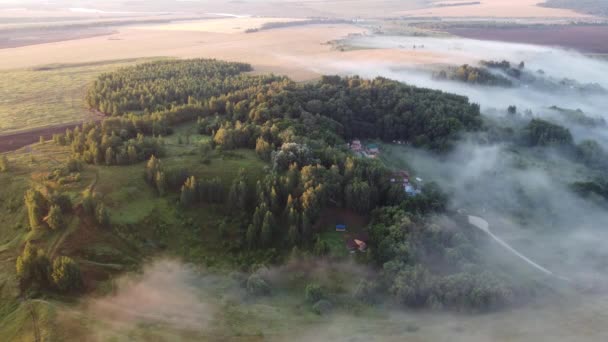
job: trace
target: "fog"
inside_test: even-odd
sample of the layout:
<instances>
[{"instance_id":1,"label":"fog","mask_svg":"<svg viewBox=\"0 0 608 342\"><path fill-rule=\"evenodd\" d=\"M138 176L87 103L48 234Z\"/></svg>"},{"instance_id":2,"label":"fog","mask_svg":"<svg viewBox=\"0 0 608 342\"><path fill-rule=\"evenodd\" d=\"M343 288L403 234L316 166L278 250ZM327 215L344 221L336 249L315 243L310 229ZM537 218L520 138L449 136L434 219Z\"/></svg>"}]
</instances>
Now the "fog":
<instances>
[{"instance_id":1,"label":"fog","mask_svg":"<svg viewBox=\"0 0 608 342\"><path fill-rule=\"evenodd\" d=\"M284 267L259 269L258 273L266 279L274 290L270 296L250 297L243 288L242 281L244 274L224 274L198 268L175 259L157 259L146 265L141 272L124 276L116 281L111 294L84 300L77 314L71 308L59 313L63 324L78 324L81 340L96 341L203 340L340 341L464 341L468 342L549 340L556 341L599 341L608 337L604 325L608 295L570 295L565 298L561 293L543 297L520 308L482 315L457 314L448 312L410 311L386 303L357 310L336 308L331 314L322 316L314 315L304 302L301 290L293 290L293 285L286 284L299 277L314 278L321 282L341 272L361 275L369 271L350 263L333 263L319 260L293 261Z\"/></svg>"},{"instance_id":2,"label":"fog","mask_svg":"<svg viewBox=\"0 0 608 342\"><path fill-rule=\"evenodd\" d=\"M605 262L598 256L608 236L605 227L608 222L608 212L606 208L574 194L569 185L577 181L584 181L601 174L573 161L560 151L549 149L532 149L516 146L511 143L488 143L494 139L483 134L473 134L463 139L450 154L441 156L412 148L392 149L390 158L401 158L418 174L427 181L435 181L450 194L450 208L481 216L488 220L492 231L503 237L542 265L550 267L559 274L580 274L581 278L606 276ZM384 61L357 63L326 61L313 66L327 72L332 70L344 74L356 74L368 78L382 76L418 86L441 90L467 96L473 102L480 103L483 116L507 121L506 108L516 104L520 114L515 125L528 122L533 116L548 119L571 129L576 142L592 138L608 150L608 132L605 125L590 126L573 123L549 108L555 106L571 109L581 109L589 117L608 119L608 96L604 94L591 94L566 87L557 91L528 87L500 88L432 79L431 72L442 66L429 66L422 70L404 60L395 65ZM508 60L513 66L525 61L525 69L530 71L543 70L547 76L557 79L568 78L583 84L596 84L608 90L608 62L595 59L576 52L557 48L453 38L365 36L348 39L345 44L364 48L414 50L443 56L454 64L476 64L481 60Z\"/></svg>"},{"instance_id":3,"label":"fog","mask_svg":"<svg viewBox=\"0 0 608 342\"><path fill-rule=\"evenodd\" d=\"M397 62L389 62L382 60L359 62L328 60L302 60L293 55L294 60L320 73L335 73L357 75L367 78L381 76L422 87L436 89L467 96L473 102L480 104L485 115L502 114L508 106L516 105L521 113L531 111L534 116L555 119L556 113L548 108L554 106L573 110L580 109L589 117L608 119L608 93L587 93L565 86L557 90L523 85L510 88L473 85L452 81L442 81L433 79L432 72L449 65L458 66L465 64L476 65L482 60L508 61L515 66L523 60L526 72L557 82L563 79L570 79L582 84L596 84L608 90L608 62L563 49L530 45L455 38L435 38L380 36L364 36L346 39L343 43L354 47L369 49L396 49L415 54L429 55L436 59L442 60L444 64L422 66L418 63L409 63L407 57ZM608 149L608 133L604 127L570 127L576 140L594 138ZM546 76L539 76L538 70L543 70Z\"/></svg>"},{"instance_id":4,"label":"fog","mask_svg":"<svg viewBox=\"0 0 608 342\"><path fill-rule=\"evenodd\" d=\"M479 216L488 221L491 231L527 257L558 276L546 280L546 293L538 293L535 301L513 309L485 315L456 314L398 309L387 302L358 313L339 308L328 316L315 316L303 305L301 293L289 291L300 273L321 282L343 272L356 277L365 277L372 272L349 263L336 265L322 261L293 264L257 271L276 289L271 297L251 298L233 277L200 271L176 261L160 261L148 266L139 277L121 282L113 295L88 302L86 312L101 321L93 326L114 327L109 335L93 328L93 335L112 336L136 331L144 325L150 335L189 332L190 339L238 336L249 339L312 341L402 341L520 341L541 340L564 341L599 341L608 338L606 329L608 301L608 255L606 251L608 212L605 206L575 194L569 184L584 181L601 174L574 161L559 149L523 147L512 142L496 142L484 133L471 133L461 139L449 153L439 154L409 147L393 145L384 150L388 158L401 161L426 182L435 181L449 196L449 211ZM563 89L558 93L528 88L494 88L433 80L431 74L432 68L421 70L383 62L347 63L340 61L298 61L310 68L329 73L356 74L366 77L383 76L416 85L466 95L474 102L480 103L484 117L502 120L514 120L516 125L537 116L550 119L571 129L577 142L589 138L597 139L604 147L608 146L606 127L590 127L572 123L548 108L552 106L583 110L588 116L608 119L606 108L608 97ZM608 90L608 64L573 52L559 49L458 39L365 37L354 40L352 44L373 48L398 48L402 46L423 45L425 50L454 56L455 61L473 63L482 59L508 60L515 64L524 61L529 70L543 69L551 77L573 79L581 83L596 83ZM501 246L489 240L480 250L489 258L504 258L531 272L538 271L504 253ZM506 119L506 108L515 104L520 112L517 118Z\"/></svg>"}]
</instances>

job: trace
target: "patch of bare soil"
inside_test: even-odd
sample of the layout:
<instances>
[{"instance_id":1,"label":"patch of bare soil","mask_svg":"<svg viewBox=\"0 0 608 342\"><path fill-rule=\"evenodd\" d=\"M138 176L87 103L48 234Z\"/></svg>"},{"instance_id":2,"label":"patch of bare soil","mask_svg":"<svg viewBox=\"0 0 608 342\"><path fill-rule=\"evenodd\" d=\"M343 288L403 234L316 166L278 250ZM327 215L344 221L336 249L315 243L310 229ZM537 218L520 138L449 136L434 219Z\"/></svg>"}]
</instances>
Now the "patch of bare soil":
<instances>
[{"instance_id":1,"label":"patch of bare soil","mask_svg":"<svg viewBox=\"0 0 608 342\"><path fill-rule=\"evenodd\" d=\"M37 29L17 30L4 30L0 31L0 49L12 48L39 44L87 38L108 35L116 32L107 28L90 28L77 30L65 28L49 29L35 28Z\"/></svg>"},{"instance_id":2,"label":"patch of bare soil","mask_svg":"<svg viewBox=\"0 0 608 342\"><path fill-rule=\"evenodd\" d=\"M0 135L0 153L2 153L16 150L22 147L38 142L41 136L46 140L51 139L54 134L65 133L66 129L72 129L83 124L83 122L77 122L73 123L69 123L61 125L39 128L21 132L13 133L5 135ZM98 113L94 113L90 120L95 121L99 121L104 117Z\"/></svg>"}]
</instances>

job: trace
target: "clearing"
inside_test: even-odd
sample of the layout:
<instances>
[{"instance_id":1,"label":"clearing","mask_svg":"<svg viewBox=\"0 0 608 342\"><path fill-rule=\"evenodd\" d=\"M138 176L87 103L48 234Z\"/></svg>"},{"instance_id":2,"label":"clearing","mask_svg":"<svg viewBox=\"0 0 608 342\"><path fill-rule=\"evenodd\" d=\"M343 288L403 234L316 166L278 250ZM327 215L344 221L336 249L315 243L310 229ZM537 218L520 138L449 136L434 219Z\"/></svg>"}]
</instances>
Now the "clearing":
<instances>
[{"instance_id":1,"label":"clearing","mask_svg":"<svg viewBox=\"0 0 608 342\"><path fill-rule=\"evenodd\" d=\"M77 64L71 65L52 65L36 68L0 71L0 136L6 135L10 133L29 131L34 128L49 127L68 124L74 124L98 117L90 112L84 102L84 96L88 85L100 74L122 66L135 64L136 60L121 60L115 61ZM24 137L14 137L15 142L21 141ZM40 134L45 136L45 132L37 133L35 142ZM1 141L0 146L5 144ZM62 127L63 132L66 127Z\"/></svg>"}]
</instances>

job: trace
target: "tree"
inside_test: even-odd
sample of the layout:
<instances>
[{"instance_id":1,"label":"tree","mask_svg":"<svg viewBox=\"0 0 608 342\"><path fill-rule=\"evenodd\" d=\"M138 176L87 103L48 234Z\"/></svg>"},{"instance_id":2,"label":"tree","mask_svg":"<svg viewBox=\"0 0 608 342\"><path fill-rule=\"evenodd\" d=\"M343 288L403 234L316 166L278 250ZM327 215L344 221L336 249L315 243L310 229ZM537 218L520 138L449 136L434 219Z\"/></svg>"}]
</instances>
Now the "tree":
<instances>
[{"instance_id":1,"label":"tree","mask_svg":"<svg viewBox=\"0 0 608 342\"><path fill-rule=\"evenodd\" d=\"M372 189L368 183L360 180L356 179L346 186L345 191L345 199L347 207L356 211L363 214L367 213L371 210L374 205L372 195Z\"/></svg>"},{"instance_id":2,"label":"tree","mask_svg":"<svg viewBox=\"0 0 608 342\"><path fill-rule=\"evenodd\" d=\"M246 211L249 197L249 190L247 184L246 174L244 169L241 169L238 177L234 180L230 190L229 195L228 203L233 209Z\"/></svg>"},{"instance_id":3,"label":"tree","mask_svg":"<svg viewBox=\"0 0 608 342\"><path fill-rule=\"evenodd\" d=\"M198 193L198 183L195 177L191 176L185 182L181 189L180 201L182 205L187 206L191 205L196 202L199 198Z\"/></svg>"},{"instance_id":4,"label":"tree","mask_svg":"<svg viewBox=\"0 0 608 342\"><path fill-rule=\"evenodd\" d=\"M135 147L136 146L130 145L127 148L127 152L129 163L132 164L136 163L139 160L137 151Z\"/></svg>"},{"instance_id":5,"label":"tree","mask_svg":"<svg viewBox=\"0 0 608 342\"><path fill-rule=\"evenodd\" d=\"M30 225L31 229L38 229L41 225L46 205L46 201L42 194L38 190L32 189L28 189L25 195L25 203L27 210L28 214L28 218Z\"/></svg>"},{"instance_id":6,"label":"tree","mask_svg":"<svg viewBox=\"0 0 608 342\"><path fill-rule=\"evenodd\" d=\"M255 248L257 243L259 232L259 227L255 227L257 226L251 223L248 227L246 234L246 238L249 248Z\"/></svg>"},{"instance_id":7,"label":"tree","mask_svg":"<svg viewBox=\"0 0 608 342\"><path fill-rule=\"evenodd\" d=\"M56 288L63 292L71 292L80 290L83 285L80 269L77 263L72 259L66 256L62 256L57 258L53 261L53 265L51 277Z\"/></svg>"},{"instance_id":8,"label":"tree","mask_svg":"<svg viewBox=\"0 0 608 342\"><path fill-rule=\"evenodd\" d=\"M272 149L272 145L265 140L261 137L259 137L256 142L256 149L255 147L256 152L261 159L265 161L270 161Z\"/></svg>"},{"instance_id":9,"label":"tree","mask_svg":"<svg viewBox=\"0 0 608 342\"><path fill-rule=\"evenodd\" d=\"M9 162L7 157L5 156L7 155L3 155L1 156L0 157L0 172L7 172L9 169Z\"/></svg>"},{"instance_id":10,"label":"tree","mask_svg":"<svg viewBox=\"0 0 608 342\"><path fill-rule=\"evenodd\" d=\"M88 190L83 193L83 198L82 205L84 213L89 216L94 216L96 207L97 206L95 196Z\"/></svg>"},{"instance_id":11,"label":"tree","mask_svg":"<svg viewBox=\"0 0 608 342\"><path fill-rule=\"evenodd\" d=\"M330 251L330 247L329 244L318 236L317 236L313 251L315 255L319 256L323 256L328 255Z\"/></svg>"},{"instance_id":12,"label":"tree","mask_svg":"<svg viewBox=\"0 0 608 342\"><path fill-rule=\"evenodd\" d=\"M246 285L248 293L252 295L257 296L269 295L271 291L270 287L264 279L257 274L252 274L248 279Z\"/></svg>"},{"instance_id":13,"label":"tree","mask_svg":"<svg viewBox=\"0 0 608 342\"><path fill-rule=\"evenodd\" d=\"M159 170L156 174L155 180L156 188L158 192L158 193L161 197L165 195L167 191L167 182L165 173Z\"/></svg>"},{"instance_id":14,"label":"tree","mask_svg":"<svg viewBox=\"0 0 608 342\"><path fill-rule=\"evenodd\" d=\"M50 262L44 251L41 249L37 249L28 241L21 255L16 259L16 273L22 286L26 288L33 285L41 288L45 288L48 286L50 273Z\"/></svg>"},{"instance_id":15,"label":"tree","mask_svg":"<svg viewBox=\"0 0 608 342\"><path fill-rule=\"evenodd\" d=\"M312 284L308 284L305 288L305 297L306 301L312 304L316 303L317 302L325 297L323 290L321 286L315 283L310 283Z\"/></svg>"},{"instance_id":16,"label":"tree","mask_svg":"<svg viewBox=\"0 0 608 342\"><path fill-rule=\"evenodd\" d=\"M96 214L95 218L97 223L102 227L108 227L110 224L110 216L108 212L103 204L98 204L96 210Z\"/></svg>"},{"instance_id":17,"label":"tree","mask_svg":"<svg viewBox=\"0 0 608 342\"><path fill-rule=\"evenodd\" d=\"M266 247L270 245L272 241L272 236L275 229L275 223L274 218L271 212L267 211L265 214L261 230L261 236L260 238L262 246Z\"/></svg>"},{"instance_id":18,"label":"tree","mask_svg":"<svg viewBox=\"0 0 608 342\"><path fill-rule=\"evenodd\" d=\"M105 156L105 162L107 166L109 166L115 164L115 153L111 146L106 149Z\"/></svg>"},{"instance_id":19,"label":"tree","mask_svg":"<svg viewBox=\"0 0 608 342\"><path fill-rule=\"evenodd\" d=\"M63 227L64 223L62 209L57 205L52 205L46 218L46 221L49 227L54 230L57 230Z\"/></svg>"},{"instance_id":20,"label":"tree","mask_svg":"<svg viewBox=\"0 0 608 342\"><path fill-rule=\"evenodd\" d=\"M162 164L160 160L153 155L152 155L148 161L146 165L146 179L149 184L153 184L155 183L155 179L157 172L162 171Z\"/></svg>"}]
</instances>

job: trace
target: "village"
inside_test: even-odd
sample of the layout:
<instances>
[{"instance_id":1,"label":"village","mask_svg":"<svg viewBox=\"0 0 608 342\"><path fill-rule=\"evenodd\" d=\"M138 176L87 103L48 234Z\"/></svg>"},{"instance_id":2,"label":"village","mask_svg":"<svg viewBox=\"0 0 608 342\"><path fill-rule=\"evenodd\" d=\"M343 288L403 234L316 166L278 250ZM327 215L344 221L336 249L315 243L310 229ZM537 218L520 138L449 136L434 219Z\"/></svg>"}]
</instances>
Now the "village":
<instances>
[{"instance_id":1,"label":"village","mask_svg":"<svg viewBox=\"0 0 608 342\"><path fill-rule=\"evenodd\" d=\"M422 184L423 180L419 177L411 178L409 172L405 170L398 170L391 175L390 182L396 184L401 184L405 192L410 196L416 196L422 193ZM380 157L381 152L379 146L376 144L372 143L365 145L360 141L362 140L355 139L348 145L349 149L356 155L365 158L375 159ZM401 145L405 143L399 141L393 141L393 143Z\"/></svg>"},{"instance_id":2,"label":"village","mask_svg":"<svg viewBox=\"0 0 608 342\"><path fill-rule=\"evenodd\" d=\"M346 218L338 216L338 218L334 218L335 222L335 232L343 234L342 238L346 248L350 254L367 253L367 245L369 237L367 232L363 232L358 229L350 230ZM389 180L392 184L400 185L408 196L414 197L420 195L422 192L423 179L411 175L409 171L405 170L396 170L391 173ZM378 159L381 154L380 146L374 143L365 144L360 140L356 139L347 144L348 147L354 155L364 158L374 159ZM406 144L401 141L395 141L392 143L401 145Z\"/></svg>"}]
</instances>

